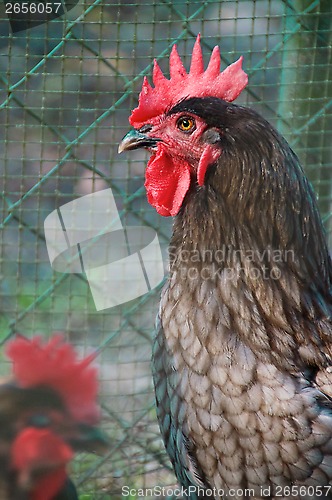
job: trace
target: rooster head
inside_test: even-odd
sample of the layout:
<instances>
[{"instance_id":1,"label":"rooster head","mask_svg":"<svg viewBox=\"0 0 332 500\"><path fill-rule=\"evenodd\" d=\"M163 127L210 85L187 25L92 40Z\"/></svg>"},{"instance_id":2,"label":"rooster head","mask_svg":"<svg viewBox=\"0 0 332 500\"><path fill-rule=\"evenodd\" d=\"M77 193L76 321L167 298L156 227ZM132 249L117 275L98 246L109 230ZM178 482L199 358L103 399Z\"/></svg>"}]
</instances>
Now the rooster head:
<instances>
[{"instance_id":1,"label":"rooster head","mask_svg":"<svg viewBox=\"0 0 332 500\"><path fill-rule=\"evenodd\" d=\"M5 464L9 455L9 468L15 476L18 490L29 494L30 500L49 500L62 489L66 480L66 468L76 451L104 451L106 447L106 439L95 426L101 415L96 401L98 386L96 369L91 366L92 356L79 361L71 345L63 342L61 335L56 335L44 344L39 337L29 340L20 336L8 344L6 354L13 364L11 381L0 386L0 463Z\"/></svg>"},{"instance_id":2,"label":"rooster head","mask_svg":"<svg viewBox=\"0 0 332 500\"><path fill-rule=\"evenodd\" d=\"M170 57L170 80L164 76L157 62L154 62L153 79L153 88L145 77L139 99L139 105L132 113L129 119L130 123L134 128L123 139L119 147L119 152L145 147L150 151L151 155L146 172L146 186L148 200L156 209L158 213L164 216L173 216L177 214L192 183L203 187L207 168L217 161L222 152L220 145L222 131L210 125L204 117L198 115L188 104L194 99L212 97L224 102L232 102L246 86L248 79L246 74L242 69L242 57L220 73L220 54L218 46L214 48L208 66L205 72L199 34L192 53L191 64L189 74L185 69L177 51L176 45L174 45Z\"/></svg>"}]
</instances>

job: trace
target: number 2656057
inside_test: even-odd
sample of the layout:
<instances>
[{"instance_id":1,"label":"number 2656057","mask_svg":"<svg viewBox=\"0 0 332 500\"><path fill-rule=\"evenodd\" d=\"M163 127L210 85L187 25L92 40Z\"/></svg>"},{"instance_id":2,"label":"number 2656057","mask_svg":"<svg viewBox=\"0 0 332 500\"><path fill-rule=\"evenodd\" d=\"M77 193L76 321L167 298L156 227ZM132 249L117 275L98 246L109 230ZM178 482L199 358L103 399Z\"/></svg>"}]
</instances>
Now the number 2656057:
<instances>
[{"instance_id":1,"label":"number 2656057","mask_svg":"<svg viewBox=\"0 0 332 500\"><path fill-rule=\"evenodd\" d=\"M6 2L5 4L6 14L36 14L34 13L42 14L44 13L49 14L53 13L57 14L59 10L62 5L61 3L49 2L45 3L39 2L25 2L21 3L17 2Z\"/></svg>"}]
</instances>

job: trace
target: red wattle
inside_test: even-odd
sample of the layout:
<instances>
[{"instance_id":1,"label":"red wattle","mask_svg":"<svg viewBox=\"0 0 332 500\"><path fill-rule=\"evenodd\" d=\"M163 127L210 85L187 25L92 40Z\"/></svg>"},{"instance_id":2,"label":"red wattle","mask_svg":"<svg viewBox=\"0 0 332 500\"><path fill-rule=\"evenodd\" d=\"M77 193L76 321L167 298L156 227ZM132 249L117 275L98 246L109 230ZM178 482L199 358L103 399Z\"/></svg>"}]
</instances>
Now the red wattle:
<instances>
[{"instance_id":1,"label":"red wattle","mask_svg":"<svg viewBox=\"0 0 332 500\"><path fill-rule=\"evenodd\" d=\"M208 144L204 149L200 159L197 171L197 181L200 186L203 186L204 184L205 177L206 171L209 165L213 164L219 157L221 153L221 150L219 150L214 147L210 144Z\"/></svg>"},{"instance_id":2,"label":"red wattle","mask_svg":"<svg viewBox=\"0 0 332 500\"><path fill-rule=\"evenodd\" d=\"M167 154L162 147L159 147L157 153L151 156L147 166L145 177L145 185L147 193L147 197L149 202L157 211L160 215L167 216L174 216L179 212L184 198L190 186L190 168L189 164L183 161L174 159Z\"/></svg>"},{"instance_id":3,"label":"red wattle","mask_svg":"<svg viewBox=\"0 0 332 500\"><path fill-rule=\"evenodd\" d=\"M11 466L16 471L19 482L23 482L22 487L27 480L29 482L35 471L43 470L45 467L45 472L36 480L28 500L51 500L60 491L64 484L66 479L66 465L73 457L74 453L67 443L50 429L46 428L41 428L27 427L20 432L13 442L11 449ZM50 472L46 472L48 467Z\"/></svg>"},{"instance_id":4,"label":"red wattle","mask_svg":"<svg viewBox=\"0 0 332 500\"><path fill-rule=\"evenodd\" d=\"M30 500L50 500L54 498L57 493L62 489L65 483L67 475L65 467L59 467L59 468L44 475L39 479L38 483L35 488L32 492L30 496Z\"/></svg>"}]
</instances>

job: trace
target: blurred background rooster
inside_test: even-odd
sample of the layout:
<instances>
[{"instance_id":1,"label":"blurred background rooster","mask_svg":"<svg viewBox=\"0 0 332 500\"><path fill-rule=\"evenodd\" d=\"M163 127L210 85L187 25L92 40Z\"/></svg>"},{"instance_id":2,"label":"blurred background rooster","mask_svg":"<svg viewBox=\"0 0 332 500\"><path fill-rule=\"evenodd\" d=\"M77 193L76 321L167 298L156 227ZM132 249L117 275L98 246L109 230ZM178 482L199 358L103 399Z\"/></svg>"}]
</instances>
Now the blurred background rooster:
<instances>
[{"instance_id":1,"label":"blurred background rooster","mask_svg":"<svg viewBox=\"0 0 332 500\"><path fill-rule=\"evenodd\" d=\"M75 487L67 476L67 466L74 456L75 451L103 451L106 447L106 442L102 434L95 426L99 422L100 412L96 399L98 387L96 370L91 366L92 356L79 361L71 345L63 342L60 336L56 335L44 345L39 337L30 340L23 337L18 337L7 345L6 352L13 364L11 380L0 385L0 500L73 500L78 499Z\"/></svg>"},{"instance_id":2,"label":"blurred background rooster","mask_svg":"<svg viewBox=\"0 0 332 500\"><path fill-rule=\"evenodd\" d=\"M153 88L145 78L137 107L131 114L130 123L135 128L122 139L119 151L145 147L152 153L146 171L146 190L149 201L162 216L175 216L170 252L170 274L162 295L159 317L159 327L154 347L153 368L159 422L164 441L179 482L185 487L190 487L189 498L211 498L207 488L215 488L214 497L221 498L232 490L234 498L243 498L245 488L255 498L262 497L262 488L268 488L270 499L279 493L290 498L320 497L318 489L300 491L277 489L293 486L326 487L322 496L332 498L329 488L332 484L331 263L314 195L296 156L287 143L269 123L254 111L231 103L247 85L247 78L239 60L220 73L220 53L216 46L205 72L199 36L193 50L190 72L186 71L174 45L170 58L170 79L166 79L156 62L153 73Z\"/></svg>"}]
</instances>

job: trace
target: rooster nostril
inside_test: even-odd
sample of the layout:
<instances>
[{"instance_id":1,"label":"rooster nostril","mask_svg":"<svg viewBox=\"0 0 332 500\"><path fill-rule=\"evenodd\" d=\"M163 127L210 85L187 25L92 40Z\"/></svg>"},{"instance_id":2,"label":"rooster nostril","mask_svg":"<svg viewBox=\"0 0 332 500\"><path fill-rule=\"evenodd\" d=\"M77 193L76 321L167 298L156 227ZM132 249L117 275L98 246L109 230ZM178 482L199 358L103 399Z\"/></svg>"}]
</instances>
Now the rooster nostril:
<instances>
[{"instance_id":1,"label":"rooster nostril","mask_svg":"<svg viewBox=\"0 0 332 500\"><path fill-rule=\"evenodd\" d=\"M142 126L139 130L139 132L144 133L148 132L152 130L152 125L148 124L146 124Z\"/></svg>"}]
</instances>

